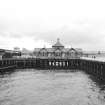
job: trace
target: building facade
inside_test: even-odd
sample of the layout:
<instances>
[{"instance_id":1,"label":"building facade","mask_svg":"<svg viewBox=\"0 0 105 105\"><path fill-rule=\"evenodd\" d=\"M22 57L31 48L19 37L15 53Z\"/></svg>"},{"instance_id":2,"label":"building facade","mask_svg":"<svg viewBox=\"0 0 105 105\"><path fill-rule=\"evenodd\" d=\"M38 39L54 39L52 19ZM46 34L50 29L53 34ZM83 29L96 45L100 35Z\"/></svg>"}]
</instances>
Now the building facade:
<instances>
[{"instance_id":1,"label":"building facade","mask_svg":"<svg viewBox=\"0 0 105 105\"><path fill-rule=\"evenodd\" d=\"M53 45L52 44L52 48L44 48L46 47L40 48L35 48L33 53L36 58L54 58L57 59L55 58L60 59L76 59L77 57L77 59L81 57L82 55L82 50L77 48L65 48L64 45L62 45L59 39L60 38L58 38L56 43Z\"/></svg>"}]
</instances>

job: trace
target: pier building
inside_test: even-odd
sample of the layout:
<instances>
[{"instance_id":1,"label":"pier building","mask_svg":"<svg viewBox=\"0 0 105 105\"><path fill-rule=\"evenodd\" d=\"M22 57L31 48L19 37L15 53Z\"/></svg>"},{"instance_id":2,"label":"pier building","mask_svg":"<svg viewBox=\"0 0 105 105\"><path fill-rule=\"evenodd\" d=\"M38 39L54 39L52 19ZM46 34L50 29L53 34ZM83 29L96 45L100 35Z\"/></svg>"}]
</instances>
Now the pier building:
<instances>
[{"instance_id":1,"label":"pier building","mask_svg":"<svg viewBox=\"0 0 105 105\"><path fill-rule=\"evenodd\" d=\"M56 43L53 45L52 44L52 48L45 48L47 47L39 48L35 48L33 53L36 58L55 58L60 59L58 58L62 59L60 58L67 59L71 59L80 58L82 55L82 50L78 48L65 48L65 46L61 43L59 38L58 38Z\"/></svg>"},{"instance_id":2,"label":"pier building","mask_svg":"<svg viewBox=\"0 0 105 105\"><path fill-rule=\"evenodd\" d=\"M20 51L8 50L4 49L0 49L0 60L4 59L8 59L17 58L17 57L21 56L21 52Z\"/></svg>"}]
</instances>

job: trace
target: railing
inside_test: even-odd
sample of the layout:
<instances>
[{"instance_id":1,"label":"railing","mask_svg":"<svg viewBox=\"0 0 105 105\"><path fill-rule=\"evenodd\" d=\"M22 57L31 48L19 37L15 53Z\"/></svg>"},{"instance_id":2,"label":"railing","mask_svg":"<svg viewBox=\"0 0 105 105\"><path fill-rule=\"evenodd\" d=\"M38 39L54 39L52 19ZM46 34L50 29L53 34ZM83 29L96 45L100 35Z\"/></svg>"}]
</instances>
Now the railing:
<instances>
[{"instance_id":1,"label":"railing","mask_svg":"<svg viewBox=\"0 0 105 105\"><path fill-rule=\"evenodd\" d=\"M38 58L32 58L24 59L26 58L22 59L24 58L19 59L15 59L11 58L13 59L6 59L0 60L0 72L10 71L15 69L24 68L22 69L27 68L43 69L50 69L48 70L52 69L52 70L56 69L73 70L81 70L93 75L94 75L100 78L105 80L105 62L101 61L92 60L88 59L90 60L86 59L54 59L56 58L52 59L52 58L49 59L45 58L47 59L42 58L44 59Z\"/></svg>"}]
</instances>

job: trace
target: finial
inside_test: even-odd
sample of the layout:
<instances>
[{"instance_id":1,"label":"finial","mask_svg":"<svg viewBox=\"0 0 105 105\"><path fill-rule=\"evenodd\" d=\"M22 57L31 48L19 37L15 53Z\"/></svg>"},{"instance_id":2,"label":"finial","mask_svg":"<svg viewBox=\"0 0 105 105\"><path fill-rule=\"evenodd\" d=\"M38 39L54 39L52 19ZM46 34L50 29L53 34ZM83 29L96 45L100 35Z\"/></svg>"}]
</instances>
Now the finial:
<instances>
[{"instance_id":1,"label":"finial","mask_svg":"<svg viewBox=\"0 0 105 105\"><path fill-rule=\"evenodd\" d=\"M57 42L59 42L59 40L61 39L57 38Z\"/></svg>"}]
</instances>

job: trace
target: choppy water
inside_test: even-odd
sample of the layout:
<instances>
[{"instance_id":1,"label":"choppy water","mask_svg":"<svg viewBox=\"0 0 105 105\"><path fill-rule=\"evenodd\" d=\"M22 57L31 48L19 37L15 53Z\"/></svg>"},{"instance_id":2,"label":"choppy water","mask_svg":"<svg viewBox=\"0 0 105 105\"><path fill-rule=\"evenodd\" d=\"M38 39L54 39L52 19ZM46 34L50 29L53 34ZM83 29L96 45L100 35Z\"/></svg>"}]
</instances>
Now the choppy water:
<instances>
[{"instance_id":1,"label":"choppy water","mask_svg":"<svg viewBox=\"0 0 105 105\"><path fill-rule=\"evenodd\" d=\"M105 95L104 84L98 84L91 79L90 76L82 72L73 72L55 71L47 71L40 70L40 71L32 69L26 70L18 70L15 72L10 73L8 74L0 75L0 105L105 105Z\"/></svg>"}]
</instances>

